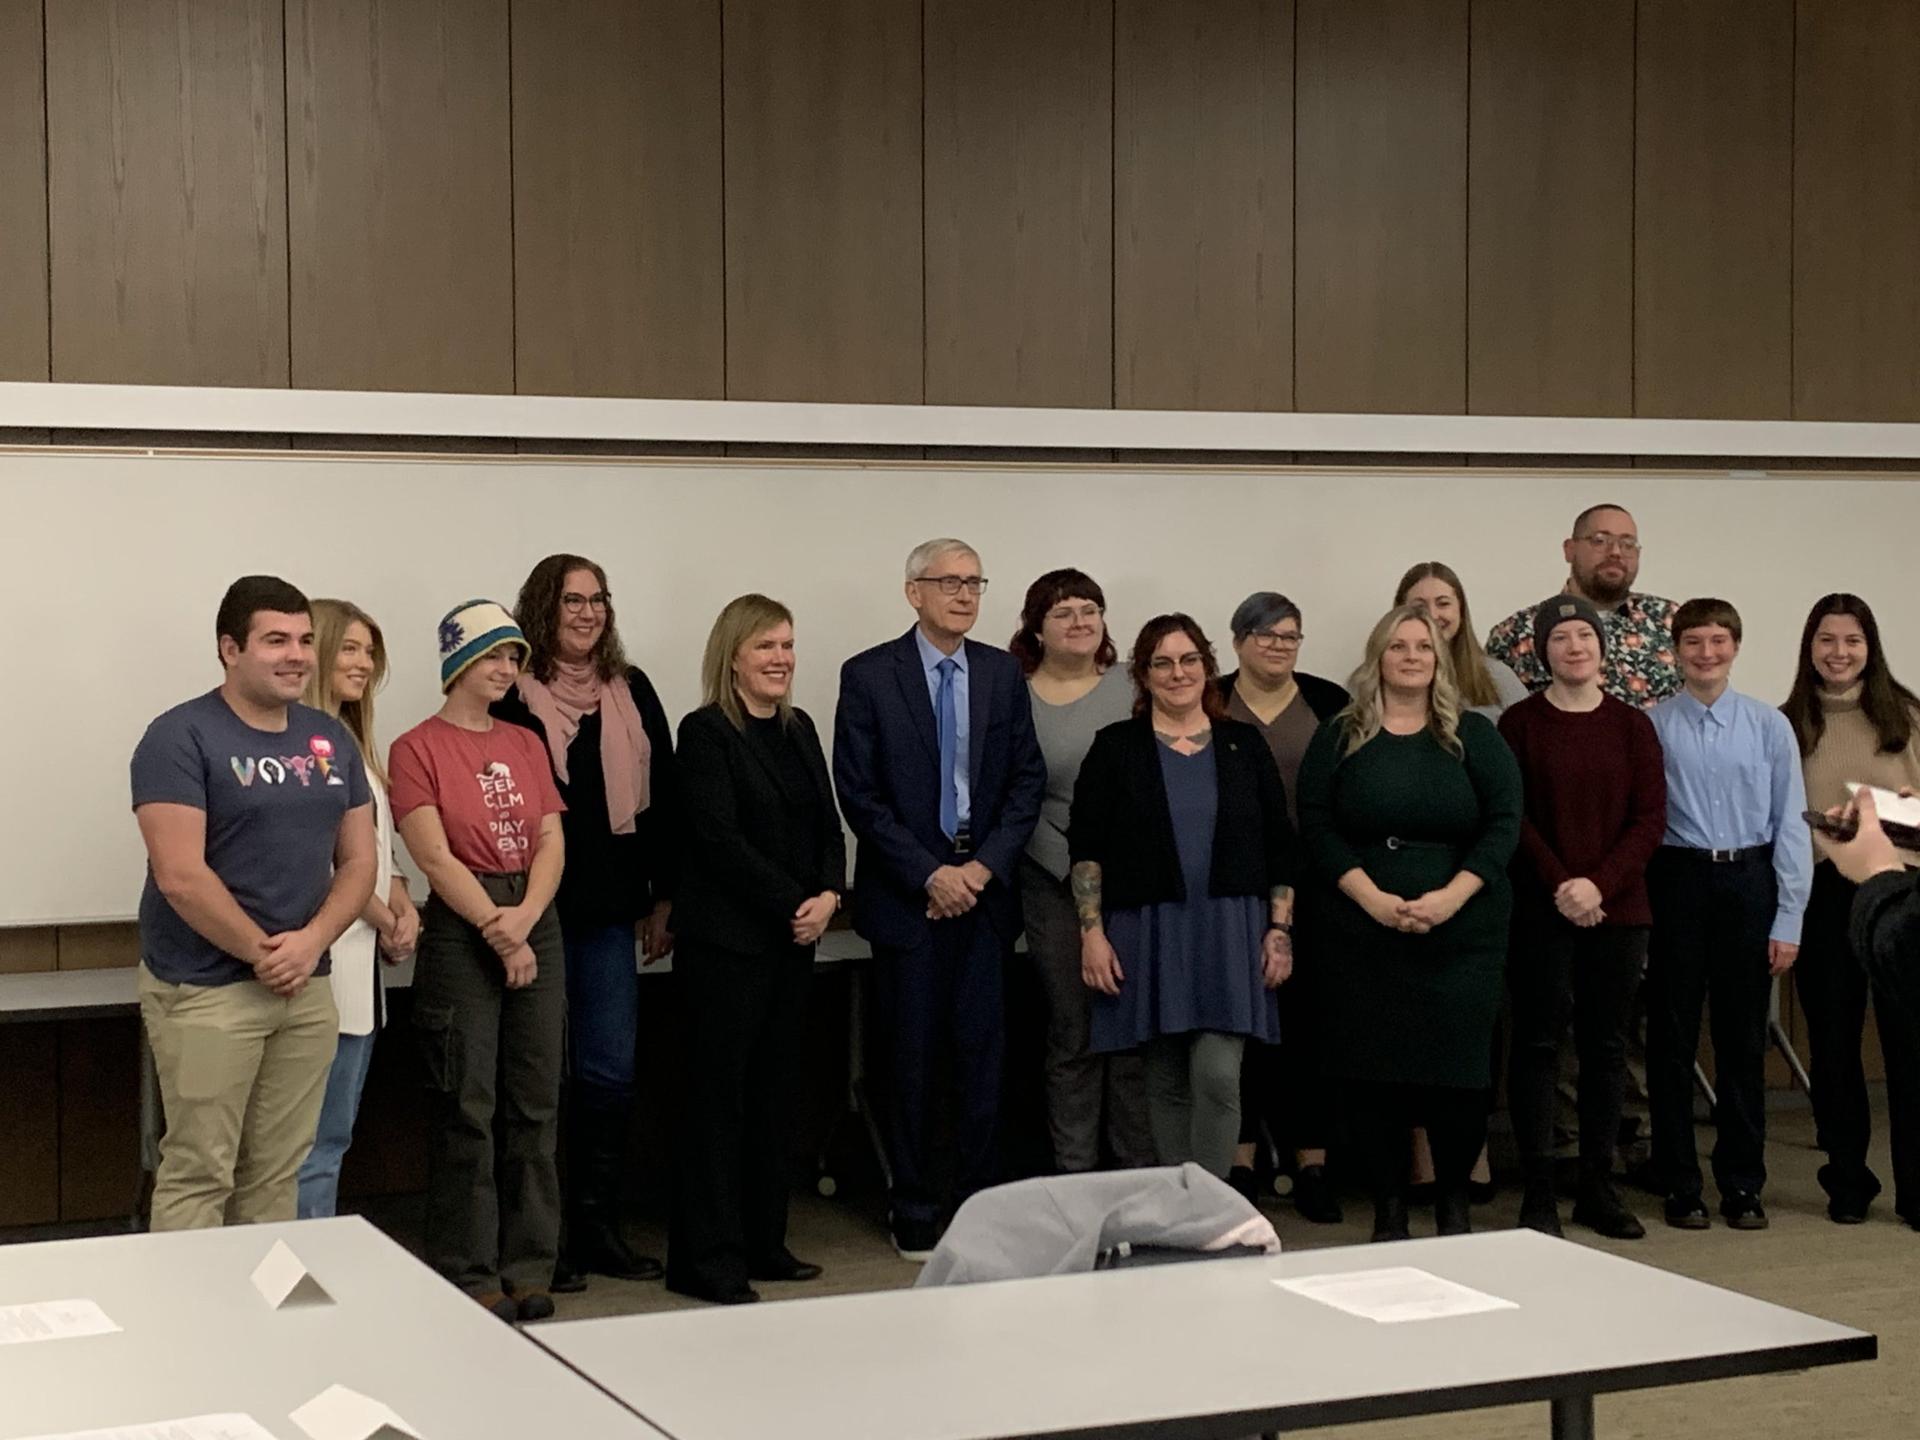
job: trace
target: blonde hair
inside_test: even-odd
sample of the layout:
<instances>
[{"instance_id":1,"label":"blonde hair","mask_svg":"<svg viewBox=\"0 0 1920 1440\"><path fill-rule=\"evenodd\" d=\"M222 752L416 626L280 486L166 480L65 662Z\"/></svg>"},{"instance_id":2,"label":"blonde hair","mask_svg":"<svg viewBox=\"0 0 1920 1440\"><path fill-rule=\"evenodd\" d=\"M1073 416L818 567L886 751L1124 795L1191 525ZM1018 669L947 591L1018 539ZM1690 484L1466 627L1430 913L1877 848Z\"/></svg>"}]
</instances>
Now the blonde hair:
<instances>
[{"instance_id":1,"label":"blonde hair","mask_svg":"<svg viewBox=\"0 0 1920 1440\"><path fill-rule=\"evenodd\" d=\"M1416 563L1403 575L1395 594L1395 606L1406 605L1408 592L1423 579L1437 579L1451 588L1458 603L1459 621L1452 640L1444 644L1450 655L1459 696L1466 707L1498 705L1501 699L1490 669L1487 655L1475 632L1465 591L1457 573L1442 561L1429 561Z\"/></svg>"},{"instance_id":2,"label":"blonde hair","mask_svg":"<svg viewBox=\"0 0 1920 1440\"><path fill-rule=\"evenodd\" d=\"M333 598L314 598L309 608L314 627L317 664L303 691L302 703L340 718L358 744L365 765L384 788L389 781L374 738L374 695L387 678L387 652L381 627L366 612L350 602ZM343 703L334 689L334 668L349 625L356 622L366 627L370 635L373 672L361 699Z\"/></svg>"},{"instance_id":3,"label":"blonde hair","mask_svg":"<svg viewBox=\"0 0 1920 1440\"><path fill-rule=\"evenodd\" d=\"M736 730L745 730L746 711L738 692L733 663L740 649L753 639L782 623L793 624L793 615L785 605L762 594L750 593L729 601L717 616L706 642L701 668L703 703L717 705ZM790 696L783 696L776 702L776 712L782 724L788 723L792 710Z\"/></svg>"},{"instance_id":4,"label":"blonde hair","mask_svg":"<svg viewBox=\"0 0 1920 1440\"><path fill-rule=\"evenodd\" d=\"M1434 645L1435 673L1428 692L1428 728L1443 749L1457 757L1464 757L1464 747L1457 736L1462 710L1452 659L1434 620L1423 607L1402 604L1391 610L1378 621L1367 639L1364 660L1347 682L1352 701L1338 714L1346 739L1342 758L1357 751L1381 732L1384 726L1383 687L1380 674L1382 658L1400 625L1415 620L1426 628Z\"/></svg>"}]
</instances>

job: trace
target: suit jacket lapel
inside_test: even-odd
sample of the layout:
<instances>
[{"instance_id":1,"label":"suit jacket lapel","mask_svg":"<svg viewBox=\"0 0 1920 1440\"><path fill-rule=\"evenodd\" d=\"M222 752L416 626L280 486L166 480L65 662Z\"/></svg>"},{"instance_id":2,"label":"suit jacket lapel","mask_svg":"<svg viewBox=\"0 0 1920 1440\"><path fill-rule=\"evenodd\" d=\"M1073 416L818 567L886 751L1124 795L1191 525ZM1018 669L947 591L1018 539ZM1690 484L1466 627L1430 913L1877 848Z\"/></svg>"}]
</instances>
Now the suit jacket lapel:
<instances>
[{"instance_id":1,"label":"suit jacket lapel","mask_svg":"<svg viewBox=\"0 0 1920 1440\"><path fill-rule=\"evenodd\" d=\"M939 743L937 728L925 672L913 631L909 631L896 645L896 674L905 707L923 741L938 765Z\"/></svg>"}]
</instances>

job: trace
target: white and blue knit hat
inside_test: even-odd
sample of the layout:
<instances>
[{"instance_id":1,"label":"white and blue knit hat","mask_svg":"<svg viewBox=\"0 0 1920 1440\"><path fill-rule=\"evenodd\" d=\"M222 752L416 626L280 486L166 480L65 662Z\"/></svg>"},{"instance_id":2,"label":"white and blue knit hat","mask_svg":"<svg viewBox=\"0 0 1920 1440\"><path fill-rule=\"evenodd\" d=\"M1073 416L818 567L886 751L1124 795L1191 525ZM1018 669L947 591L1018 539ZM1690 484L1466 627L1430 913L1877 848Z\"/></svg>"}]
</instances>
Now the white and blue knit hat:
<instances>
[{"instance_id":1,"label":"white and blue knit hat","mask_svg":"<svg viewBox=\"0 0 1920 1440\"><path fill-rule=\"evenodd\" d=\"M458 605L443 618L439 626L439 645L442 693L449 691L462 673L474 663L493 650L507 644L518 645L523 662L531 652L526 638L508 610L497 602L475 598Z\"/></svg>"}]
</instances>

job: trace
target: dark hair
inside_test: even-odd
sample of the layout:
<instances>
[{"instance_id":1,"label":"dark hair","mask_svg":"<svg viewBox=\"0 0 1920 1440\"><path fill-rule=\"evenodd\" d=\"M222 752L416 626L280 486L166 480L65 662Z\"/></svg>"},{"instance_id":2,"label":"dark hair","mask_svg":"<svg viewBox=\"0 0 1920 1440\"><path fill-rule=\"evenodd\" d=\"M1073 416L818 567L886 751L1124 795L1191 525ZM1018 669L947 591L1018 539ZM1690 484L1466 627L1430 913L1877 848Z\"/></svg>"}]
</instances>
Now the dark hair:
<instances>
[{"instance_id":1,"label":"dark hair","mask_svg":"<svg viewBox=\"0 0 1920 1440\"><path fill-rule=\"evenodd\" d=\"M1822 621L1832 616L1849 616L1858 621L1867 642L1868 656L1861 677L1861 710L1876 729L1881 753L1895 754L1905 750L1913 735L1915 710L1920 708L1920 698L1893 678L1883 653L1877 621L1868 603L1857 595L1838 591L1822 597L1812 606L1803 628L1796 672L1790 695L1781 708L1793 727L1803 756L1810 755L1823 737L1826 720L1819 698L1823 684L1811 661L1811 645Z\"/></svg>"},{"instance_id":2,"label":"dark hair","mask_svg":"<svg viewBox=\"0 0 1920 1440\"><path fill-rule=\"evenodd\" d=\"M216 640L232 638L240 650L246 649L255 615L261 612L311 615L311 603L301 591L279 576L253 575L234 580L225 593L216 613Z\"/></svg>"},{"instance_id":3,"label":"dark hair","mask_svg":"<svg viewBox=\"0 0 1920 1440\"><path fill-rule=\"evenodd\" d=\"M624 677L629 665L617 632L616 617L604 569L594 561L577 555L561 553L547 556L534 567L520 589L515 606L515 619L529 644L528 672L543 684L552 681L558 659L559 612L567 574L577 570L591 571L608 600L603 631L590 658L603 681Z\"/></svg>"},{"instance_id":4,"label":"dark hair","mask_svg":"<svg viewBox=\"0 0 1920 1440\"><path fill-rule=\"evenodd\" d=\"M1712 597L1699 597L1688 600L1677 607L1670 620L1670 635L1676 645L1686 630L1711 626L1720 626L1730 631L1737 645L1742 640L1742 623L1738 612L1730 602Z\"/></svg>"},{"instance_id":5,"label":"dark hair","mask_svg":"<svg viewBox=\"0 0 1920 1440\"><path fill-rule=\"evenodd\" d=\"M1616 511L1631 516L1631 512L1623 505L1608 502L1589 506L1576 516L1570 533L1573 538L1580 538L1583 526L1595 515L1604 511Z\"/></svg>"},{"instance_id":6,"label":"dark hair","mask_svg":"<svg viewBox=\"0 0 1920 1440\"><path fill-rule=\"evenodd\" d=\"M1135 692L1133 714L1137 717L1147 715L1151 706L1151 696L1146 684L1154 650L1170 635L1185 632L1203 658L1203 670L1202 710L1211 719L1224 718L1227 706L1217 683L1219 671L1213 647L1200 626L1188 614L1173 612L1153 617L1144 625L1135 642L1129 661L1129 673Z\"/></svg>"},{"instance_id":7,"label":"dark hair","mask_svg":"<svg viewBox=\"0 0 1920 1440\"><path fill-rule=\"evenodd\" d=\"M1104 615L1106 604L1103 590L1089 575L1075 568L1061 568L1044 573L1029 586L1023 602L1019 628L1009 642L1008 649L1021 663L1024 673L1032 675L1044 659L1044 647L1040 634L1046 614L1062 601L1073 599L1088 600L1097 605ZM1117 650L1103 623L1103 638L1094 658L1096 667L1104 671L1117 661Z\"/></svg>"},{"instance_id":8,"label":"dark hair","mask_svg":"<svg viewBox=\"0 0 1920 1440\"><path fill-rule=\"evenodd\" d=\"M1303 616L1298 606L1283 594L1276 592L1255 592L1244 599L1232 614L1230 626L1233 641L1237 644L1258 631L1269 631L1275 625L1289 619L1303 625Z\"/></svg>"}]
</instances>

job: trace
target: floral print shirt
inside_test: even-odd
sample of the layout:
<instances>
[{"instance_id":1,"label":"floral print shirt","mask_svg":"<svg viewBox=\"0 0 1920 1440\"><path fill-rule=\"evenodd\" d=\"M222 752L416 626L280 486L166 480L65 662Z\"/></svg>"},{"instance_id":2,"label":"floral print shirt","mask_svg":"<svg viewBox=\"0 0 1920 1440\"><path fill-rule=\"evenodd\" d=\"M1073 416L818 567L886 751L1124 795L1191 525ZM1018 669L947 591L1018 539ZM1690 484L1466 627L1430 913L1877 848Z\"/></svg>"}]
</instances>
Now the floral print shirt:
<instances>
[{"instance_id":1,"label":"floral print shirt","mask_svg":"<svg viewBox=\"0 0 1920 1440\"><path fill-rule=\"evenodd\" d=\"M1669 626L1678 603L1661 597L1631 592L1620 606L1601 612L1606 648L1601 677L1603 690L1624 702L1647 709L1681 690L1682 679ZM1537 606L1527 607L1492 627L1485 646L1488 655L1507 664L1532 693L1545 689L1551 678L1543 657L1535 653L1534 628Z\"/></svg>"}]
</instances>

